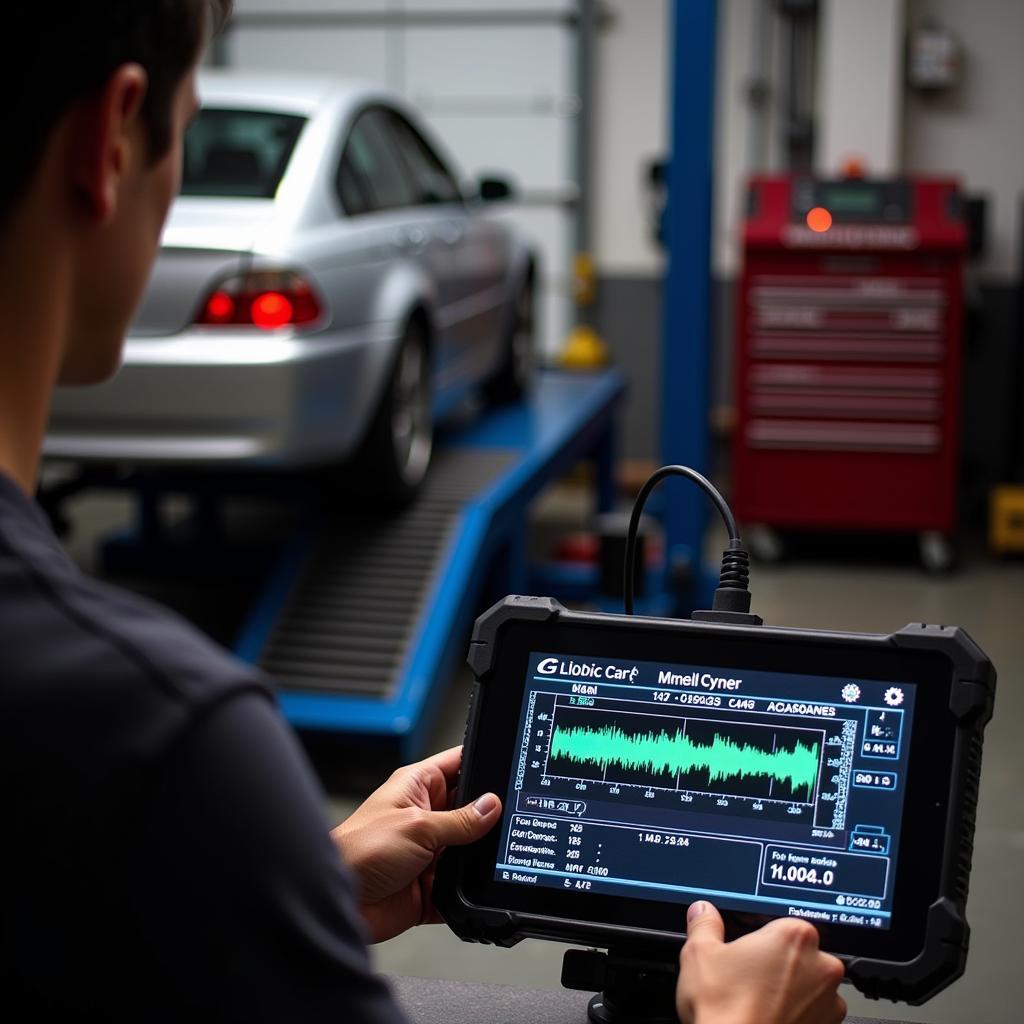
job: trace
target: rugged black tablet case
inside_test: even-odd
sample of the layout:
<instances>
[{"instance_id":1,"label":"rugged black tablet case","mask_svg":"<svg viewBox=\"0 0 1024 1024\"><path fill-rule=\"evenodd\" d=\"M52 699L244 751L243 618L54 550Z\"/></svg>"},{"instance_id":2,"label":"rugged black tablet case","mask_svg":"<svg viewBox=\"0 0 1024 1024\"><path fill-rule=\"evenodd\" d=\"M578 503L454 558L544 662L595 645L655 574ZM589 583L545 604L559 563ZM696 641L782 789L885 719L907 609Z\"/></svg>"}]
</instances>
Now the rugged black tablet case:
<instances>
[{"instance_id":1,"label":"rugged black tablet case","mask_svg":"<svg viewBox=\"0 0 1024 1024\"><path fill-rule=\"evenodd\" d=\"M958 627L912 624L890 635L845 633L756 626L732 626L685 620L630 617L569 611L552 598L508 596L479 617L475 625L467 661L475 677L465 733L464 764L473 762L482 698L494 667L500 632L510 622L548 622L552 620L610 628L616 621L653 630L726 636L738 633L763 638L772 636L793 642L803 636L819 645L833 643L935 651L947 657L953 668L950 709L957 722L953 768L939 896L929 908L923 953L907 963L845 956L848 978L864 995L921 1004L958 978L965 968L969 937L965 911L971 865L984 729L992 714L996 679L994 666L967 633ZM432 899L453 931L465 940L509 947L526 937L539 937L603 947L639 944L647 948L662 947L673 956L678 947L678 936L622 926L604 925L480 907L468 902L461 889L461 866L466 849L451 848L440 858ZM476 794L465 793L466 772L461 773L456 798L460 804Z\"/></svg>"}]
</instances>

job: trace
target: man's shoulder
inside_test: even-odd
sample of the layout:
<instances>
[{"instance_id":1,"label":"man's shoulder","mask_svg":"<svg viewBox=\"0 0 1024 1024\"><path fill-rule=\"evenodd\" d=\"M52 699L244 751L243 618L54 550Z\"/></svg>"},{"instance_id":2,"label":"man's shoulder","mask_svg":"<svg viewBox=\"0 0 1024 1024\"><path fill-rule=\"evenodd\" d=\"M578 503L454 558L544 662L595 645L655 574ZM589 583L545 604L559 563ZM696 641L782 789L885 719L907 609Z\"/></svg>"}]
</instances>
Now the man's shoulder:
<instances>
[{"instance_id":1,"label":"man's shoulder","mask_svg":"<svg viewBox=\"0 0 1024 1024\"><path fill-rule=\"evenodd\" d=\"M155 752L199 714L235 693L253 690L269 693L260 674L229 654L175 614L149 601L81 574L46 537L26 537L13 543L9 534L0 543L0 719L22 723L38 738L50 725L57 734L78 730L96 741L99 749L139 756Z\"/></svg>"}]
</instances>

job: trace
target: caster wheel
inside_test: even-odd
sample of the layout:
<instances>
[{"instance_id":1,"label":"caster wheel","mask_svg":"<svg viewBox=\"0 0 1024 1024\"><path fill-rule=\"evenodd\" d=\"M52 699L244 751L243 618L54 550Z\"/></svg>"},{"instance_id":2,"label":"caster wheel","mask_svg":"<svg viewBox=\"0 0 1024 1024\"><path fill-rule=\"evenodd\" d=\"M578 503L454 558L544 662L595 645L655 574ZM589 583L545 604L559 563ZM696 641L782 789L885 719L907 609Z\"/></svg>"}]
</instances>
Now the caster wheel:
<instances>
[{"instance_id":1,"label":"caster wheel","mask_svg":"<svg viewBox=\"0 0 1024 1024\"><path fill-rule=\"evenodd\" d=\"M764 563L779 563L785 556L785 546L781 535L773 528L761 525L752 525L744 529L743 534L744 542L749 552L755 560Z\"/></svg>"},{"instance_id":2,"label":"caster wheel","mask_svg":"<svg viewBox=\"0 0 1024 1024\"><path fill-rule=\"evenodd\" d=\"M952 571L956 563L956 550L952 540L947 536L936 531L925 531L918 536L919 555L921 563L925 570L934 574L945 574Z\"/></svg>"}]
</instances>

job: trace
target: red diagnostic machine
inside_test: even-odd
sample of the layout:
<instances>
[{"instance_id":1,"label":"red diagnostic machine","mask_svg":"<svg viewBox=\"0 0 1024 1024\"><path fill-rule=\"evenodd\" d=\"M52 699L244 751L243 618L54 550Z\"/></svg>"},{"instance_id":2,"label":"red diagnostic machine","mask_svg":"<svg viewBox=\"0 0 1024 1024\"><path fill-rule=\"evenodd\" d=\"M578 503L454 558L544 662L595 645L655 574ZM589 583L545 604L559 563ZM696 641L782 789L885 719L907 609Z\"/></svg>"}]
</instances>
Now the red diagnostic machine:
<instances>
[{"instance_id":1,"label":"red diagnostic machine","mask_svg":"<svg viewBox=\"0 0 1024 1024\"><path fill-rule=\"evenodd\" d=\"M789 176L753 178L744 233L744 264L738 312L737 423L734 459L734 511L743 523L780 529L919 532L924 560L939 569L951 556L950 539L955 528L962 334L963 268L968 239L955 180L826 180Z\"/></svg>"}]
</instances>

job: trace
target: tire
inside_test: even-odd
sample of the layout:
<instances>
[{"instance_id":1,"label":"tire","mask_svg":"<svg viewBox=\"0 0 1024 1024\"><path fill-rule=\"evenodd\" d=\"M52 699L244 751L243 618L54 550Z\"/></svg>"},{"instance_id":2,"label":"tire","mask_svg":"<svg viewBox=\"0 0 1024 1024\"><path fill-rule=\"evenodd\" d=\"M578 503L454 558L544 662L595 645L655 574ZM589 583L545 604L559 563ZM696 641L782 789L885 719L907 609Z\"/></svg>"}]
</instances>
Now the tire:
<instances>
[{"instance_id":1,"label":"tire","mask_svg":"<svg viewBox=\"0 0 1024 1024\"><path fill-rule=\"evenodd\" d=\"M422 323L412 319L405 330L385 391L359 454L356 467L361 486L390 505L404 505L415 496L425 480L432 456L433 436L430 367L426 331Z\"/></svg>"},{"instance_id":2,"label":"tire","mask_svg":"<svg viewBox=\"0 0 1024 1024\"><path fill-rule=\"evenodd\" d=\"M530 391L536 368L536 328L535 287L532 279L527 279L517 294L501 364L496 373L485 384L485 396L491 404L502 404L517 401Z\"/></svg>"}]
</instances>

